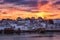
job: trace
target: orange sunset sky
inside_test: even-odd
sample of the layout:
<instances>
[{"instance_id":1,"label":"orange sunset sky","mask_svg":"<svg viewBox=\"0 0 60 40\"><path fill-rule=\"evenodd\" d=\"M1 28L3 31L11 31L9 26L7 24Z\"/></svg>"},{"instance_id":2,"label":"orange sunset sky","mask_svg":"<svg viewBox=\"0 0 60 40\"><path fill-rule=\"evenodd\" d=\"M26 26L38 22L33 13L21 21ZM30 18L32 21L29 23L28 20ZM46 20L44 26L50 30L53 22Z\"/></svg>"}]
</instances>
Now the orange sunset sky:
<instances>
[{"instance_id":1,"label":"orange sunset sky","mask_svg":"<svg viewBox=\"0 0 60 40\"><path fill-rule=\"evenodd\" d=\"M12 19L16 19L18 17L25 18L30 17L28 18L35 17L35 18L42 17L44 19L60 19L60 0L22 0L24 1L20 0L1 0L0 3L0 19L8 19L6 18Z\"/></svg>"}]
</instances>

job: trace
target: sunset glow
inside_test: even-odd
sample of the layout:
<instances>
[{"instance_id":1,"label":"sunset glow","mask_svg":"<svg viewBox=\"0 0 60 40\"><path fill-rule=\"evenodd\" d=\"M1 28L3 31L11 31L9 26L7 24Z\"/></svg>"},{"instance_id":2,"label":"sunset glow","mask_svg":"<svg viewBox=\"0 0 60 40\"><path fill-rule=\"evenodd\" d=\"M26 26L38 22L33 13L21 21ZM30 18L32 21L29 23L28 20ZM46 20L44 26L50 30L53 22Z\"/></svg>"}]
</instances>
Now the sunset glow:
<instances>
[{"instance_id":1,"label":"sunset glow","mask_svg":"<svg viewBox=\"0 0 60 40\"><path fill-rule=\"evenodd\" d=\"M6 18L12 19L16 19L18 17L25 18L30 17L28 18L35 17L35 18L42 17L44 19L60 19L60 10L57 8L60 8L60 5L56 5L52 6L54 5L50 3L52 2L48 2L48 3L42 6L41 5L40 3L37 3L37 7L38 9L34 9L36 10L39 12L28 11L24 11L24 8L23 10L16 8L10 7L6 7L4 5L1 5L0 6L0 19L8 19ZM30 10L35 10L33 9ZM3 8L2 6L3 6L4 6Z\"/></svg>"}]
</instances>

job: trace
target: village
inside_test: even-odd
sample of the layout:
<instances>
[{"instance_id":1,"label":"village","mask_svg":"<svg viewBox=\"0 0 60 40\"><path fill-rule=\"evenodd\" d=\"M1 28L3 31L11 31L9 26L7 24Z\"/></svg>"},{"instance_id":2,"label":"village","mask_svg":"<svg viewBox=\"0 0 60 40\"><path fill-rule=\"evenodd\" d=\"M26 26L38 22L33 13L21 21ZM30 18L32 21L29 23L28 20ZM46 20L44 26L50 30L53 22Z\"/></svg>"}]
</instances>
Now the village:
<instances>
[{"instance_id":1,"label":"village","mask_svg":"<svg viewBox=\"0 0 60 40\"><path fill-rule=\"evenodd\" d=\"M10 31L13 32L11 31L15 32L16 30L17 33L24 32L36 32L36 31L40 33L42 30L42 32L47 31L60 31L60 20L59 19L49 20L45 20L40 17L38 17L38 19L33 18L35 17L29 18L27 18L23 19L19 17L15 20L9 19L4 19L0 20L0 32L4 31L3 32L9 31L10 34Z\"/></svg>"}]
</instances>

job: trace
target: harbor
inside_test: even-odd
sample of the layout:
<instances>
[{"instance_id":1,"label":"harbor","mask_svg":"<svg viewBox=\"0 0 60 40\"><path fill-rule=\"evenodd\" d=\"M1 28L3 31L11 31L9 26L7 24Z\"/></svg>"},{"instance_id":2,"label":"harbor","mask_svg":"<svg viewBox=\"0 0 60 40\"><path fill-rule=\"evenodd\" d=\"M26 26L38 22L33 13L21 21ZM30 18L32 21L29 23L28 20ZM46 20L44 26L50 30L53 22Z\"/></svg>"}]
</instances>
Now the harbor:
<instances>
[{"instance_id":1,"label":"harbor","mask_svg":"<svg viewBox=\"0 0 60 40\"><path fill-rule=\"evenodd\" d=\"M0 0L0 40L60 40L60 0Z\"/></svg>"}]
</instances>

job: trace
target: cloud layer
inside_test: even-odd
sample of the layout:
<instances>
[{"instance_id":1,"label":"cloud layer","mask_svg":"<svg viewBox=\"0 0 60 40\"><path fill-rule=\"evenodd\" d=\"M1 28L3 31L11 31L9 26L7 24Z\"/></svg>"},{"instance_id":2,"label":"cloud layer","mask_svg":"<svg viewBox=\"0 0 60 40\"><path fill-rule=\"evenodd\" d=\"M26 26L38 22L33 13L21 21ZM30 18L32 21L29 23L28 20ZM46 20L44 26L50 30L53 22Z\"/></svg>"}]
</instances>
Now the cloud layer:
<instances>
[{"instance_id":1,"label":"cloud layer","mask_svg":"<svg viewBox=\"0 0 60 40\"><path fill-rule=\"evenodd\" d=\"M16 16L14 18L18 17L18 16L25 17L26 15L30 17L32 17L32 16L36 16L36 15L34 15L34 14L32 15L33 12L35 13L36 11L39 11L39 13L37 12L37 16L44 16L46 14L46 16L45 17L48 17L49 15L51 16L51 15L57 15L58 14L59 15L58 18L60 17L60 14L59 13L60 13L60 0L54 0L53 2L52 0L39 0L39 1L36 0L0 0L0 8L3 11L3 14L2 13L0 13L1 15L0 16L1 18L5 18L5 17L10 18L10 17L13 18L14 15ZM20 14L23 13L23 15L19 15ZM57 17L54 16L54 18L57 18ZM38 4L37 2L39 2ZM7 12L7 14L5 12ZM11 14L11 13L13 13ZM47 14L47 13L49 13ZM25 15L25 14L27 14ZM8 10L9 10L9 11ZM15 12L14 12L15 11ZM42 11L42 12L41 12ZM10 15L10 16L9 16ZM29 16L30 15L30 16ZM2 16L2 17L1 16ZM7 16L8 16L8 17ZM50 18L50 17L49 18Z\"/></svg>"},{"instance_id":2,"label":"cloud layer","mask_svg":"<svg viewBox=\"0 0 60 40\"><path fill-rule=\"evenodd\" d=\"M38 9L37 6L37 0L0 0L0 8L3 4L3 8L4 6L7 7L15 7L23 10L30 11L32 9L36 10L35 9L37 10ZM39 6L43 6L49 3L50 1L53 2L53 6L56 5L58 5L59 4L60 6L60 0L53 0L55 1L47 0L39 0L41 5ZM27 8L28 8L28 9L27 10Z\"/></svg>"}]
</instances>

